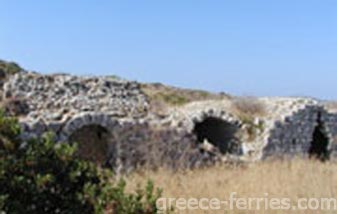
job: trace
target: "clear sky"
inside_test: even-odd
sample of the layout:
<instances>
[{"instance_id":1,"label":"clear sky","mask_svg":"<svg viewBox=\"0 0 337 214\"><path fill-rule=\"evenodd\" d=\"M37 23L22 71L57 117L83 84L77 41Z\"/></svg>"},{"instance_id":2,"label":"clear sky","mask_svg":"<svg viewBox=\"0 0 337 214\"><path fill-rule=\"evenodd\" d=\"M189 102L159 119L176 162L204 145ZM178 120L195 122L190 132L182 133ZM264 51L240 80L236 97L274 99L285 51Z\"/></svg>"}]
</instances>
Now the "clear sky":
<instances>
[{"instance_id":1,"label":"clear sky","mask_svg":"<svg viewBox=\"0 0 337 214\"><path fill-rule=\"evenodd\" d=\"M301 95L312 96L324 99L337 99L337 0L157 0L32 0L0 0L0 58L17 62L25 68L46 73L59 72L68 72L74 74L118 75L128 79L150 82L161 82L181 87L205 89L218 92L222 91L238 95L277 96L294 96Z\"/></svg>"}]
</instances>

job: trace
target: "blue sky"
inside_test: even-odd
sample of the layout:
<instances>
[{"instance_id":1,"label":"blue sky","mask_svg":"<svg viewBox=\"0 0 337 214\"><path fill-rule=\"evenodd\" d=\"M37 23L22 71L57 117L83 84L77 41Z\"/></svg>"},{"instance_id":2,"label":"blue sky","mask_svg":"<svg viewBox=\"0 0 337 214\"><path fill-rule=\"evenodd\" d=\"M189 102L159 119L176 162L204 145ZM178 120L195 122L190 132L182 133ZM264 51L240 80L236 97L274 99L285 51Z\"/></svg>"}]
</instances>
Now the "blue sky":
<instances>
[{"instance_id":1,"label":"blue sky","mask_svg":"<svg viewBox=\"0 0 337 214\"><path fill-rule=\"evenodd\" d=\"M150 82L160 82L182 87L204 89L217 92L222 91L238 95L275 96L312 96L324 99L337 99L337 1L333 0L208 0L155 0L151 1L141 0L49 0L0 0L1 5L0 20L0 58L19 62L25 68L46 73L59 72L68 72L74 74L118 75L128 79Z\"/></svg>"}]
</instances>

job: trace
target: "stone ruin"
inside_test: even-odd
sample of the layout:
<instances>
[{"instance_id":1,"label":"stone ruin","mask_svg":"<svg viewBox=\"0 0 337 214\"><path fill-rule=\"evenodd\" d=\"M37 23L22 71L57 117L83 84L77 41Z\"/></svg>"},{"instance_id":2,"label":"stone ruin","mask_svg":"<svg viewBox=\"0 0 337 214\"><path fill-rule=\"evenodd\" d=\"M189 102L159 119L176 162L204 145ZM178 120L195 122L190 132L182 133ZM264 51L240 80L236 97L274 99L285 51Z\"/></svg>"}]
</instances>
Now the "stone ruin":
<instances>
[{"instance_id":1,"label":"stone ruin","mask_svg":"<svg viewBox=\"0 0 337 214\"><path fill-rule=\"evenodd\" d=\"M167 106L160 114L152 110L151 106L153 101L142 89L142 84L112 77L80 77L63 74L44 75L32 72L22 71L9 77L3 85L2 94L2 100L12 100L15 109L19 109L18 117L22 128L22 138L27 139L40 136L44 133L50 131L54 133L56 141L61 143L78 142L79 146L79 155L86 159L92 160L113 168L117 170L130 170L139 167L153 167L166 165L172 167L192 167L212 164L219 161L223 162L230 161L249 162L273 158L314 157L324 160L336 158L337 110L321 101L309 98L256 98L253 102L258 102L264 109L261 115L242 114L232 106L238 98L207 99L185 103L181 105Z\"/></svg>"}]
</instances>

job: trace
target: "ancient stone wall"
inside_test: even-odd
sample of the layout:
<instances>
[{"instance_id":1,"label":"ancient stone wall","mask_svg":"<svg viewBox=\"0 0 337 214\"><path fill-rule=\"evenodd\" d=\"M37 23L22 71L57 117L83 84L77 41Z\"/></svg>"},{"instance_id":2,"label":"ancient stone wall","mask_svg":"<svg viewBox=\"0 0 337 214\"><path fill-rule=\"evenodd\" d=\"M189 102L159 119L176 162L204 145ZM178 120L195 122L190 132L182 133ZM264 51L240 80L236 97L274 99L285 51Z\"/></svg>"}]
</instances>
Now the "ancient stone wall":
<instances>
[{"instance_id":1,"label":"ancient stone wall","mask_svg":"<svg viewBox=\"0 0 337 214\"><path fill-rule=\"evenodd\" d=\"M27 139L39 136L48 131L55 133L56 140L60 142L67 142L71 139L79 140L81 151L86 151L94 156L101 154L107 159L104 164L109 165L119 172L145 167L169 166L173 168L192 167L210 164L219 161L254 161L276 157L289 157L300 156L305 157L316 155L317 151L337 157L337 113L328 109L319 101L306 98L261 98L257 100L267 109L263 115L240 115L233 107L233 101L229 98L221 100L210 100L193 102L179 106L170 107L160 116L149 110L149 100L142 91L138 83L106 77L79 77L61 74L55 75L43 75L23 71L10 77L3 87L3 99L14 99L23 100L28 109L25 114L20 115L19 119L22 126L22 138ZM101 141L108 145L100 145ZM91 139L86 143L86 137ZM96 147L101 149L94 151Z\"/></svg>"},{"instance_id":2,"label":"ancient stone wall","mask_svg":"<svg viewBox=\"0 0 337 214\"><path fill-rule=\"evenodd\" d=\"M147 114L148 102L144 94L139 90L139 83L116 79L109 77L78 77L64 74L52 75L44 75L28 72L21 72L12 76L5 84L3 89L5 98L10 98L23 99L29 104L29 115L26 116L27 120L32 119L42 118L47 121L64 120L79 113L86 112L103 112L115 117L141 117Z\"/></svg>"},{"instance_id":3,"label":"ancient stone wall","mask_svg":"<svg viewBox=\"0 0 337 214\"><path fill-rule=\"evenodd\" d=\"M324 122L327 135L330 141L329 145L329 149L331 152L330 156L332 160L337 160L337 112L335 111L331 111L327 109L324 109L327 111L323 111L322 114L322 119Z\"/></svg>"},{"instance_id":4,"label":"ancient stone wall","mask_svg":"<svg viewBox=\"0 0 337 214\"><path fill-rule=\"evenodd\" d=\"M286 117L282 120L276 121L272 127L269 132L269 137L263 150L263 158L282 156L292 157L295 156L308 156L308 152L310 148L311 144L313 140L313 135L315 128L318 124L318 114L323 110L318 106L306 106L306 107L295 112L291 115Z\"/></svg>"}]
</instances>

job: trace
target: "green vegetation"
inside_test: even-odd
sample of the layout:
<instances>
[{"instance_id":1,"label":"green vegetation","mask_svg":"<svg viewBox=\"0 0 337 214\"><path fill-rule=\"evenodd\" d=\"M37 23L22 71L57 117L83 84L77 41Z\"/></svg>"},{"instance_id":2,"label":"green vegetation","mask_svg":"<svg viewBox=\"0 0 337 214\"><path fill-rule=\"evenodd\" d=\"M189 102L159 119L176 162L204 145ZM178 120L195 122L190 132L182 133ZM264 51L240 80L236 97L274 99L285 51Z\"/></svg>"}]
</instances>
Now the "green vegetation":
<instances>
[{"instance_id":1,"label":"green vegetation","mask_svg":"<svg viewBox=\"0 0 337 214\"><path fill-rule=\"evenodd\" d=\"M8 62L1 60L0 61L0 72L3 77L3 74L7 75L11 75L16 73L22 70L22 68L17 64L13 62Z\"/></svg>"},{"instance_id":2,"label":"green vegetation","mask_svg":"<svg viewBox=\"0 0 337 214\"><path fill-rule=\"evenodd\" d=\"M175 93L164 93L160 92L156 94L155 93L154 99L161 101L169 105L178 106L180 106L186 104L191 101L185 97Z\"/></svg>"},{"instance_id":3,"label":"green vegetation","mask_svg":"<svg viewBox=\"0 0 337 214\"><path fill-rule=\"evenodd\" d=\"M107 213L129 214L133 213L146 214L156 213L155 201L160 197L161 191L154 188L153 184L150 181L144 189L140 188L134 193L125 193L126 182L122 180L118 181L114 179L113 173L107 169L103 169L92 163L78 159L74 156L76 149L76 145L72 145L54 142L52 134L47 134L43 137L38 139L33 139L28 142L23 142L19 139L20 129L19 125L16 119L11 117L5 117L1 111L0 119L0 214L19 214L23 213L30 214L58 213L67 214L96 214Z\"/></svg>"},{"instance_id":4,"label":"green vegetation","mask_svg":"<svg viewBox=\"0 0 337 214\"><path fill-rule=\"evenodd\" d=\"M225 94L215 94L200 90L196 90L184 89L166 86L162 84L158 83L154 83L152 84L141 84L141 90L150 98L151 104L154 109L161 109L166 106L181 106L194 101L211 100L217 100L227 98L229 98L229 96Z\"/></svg>"}]
</instances>

